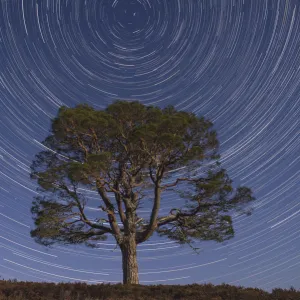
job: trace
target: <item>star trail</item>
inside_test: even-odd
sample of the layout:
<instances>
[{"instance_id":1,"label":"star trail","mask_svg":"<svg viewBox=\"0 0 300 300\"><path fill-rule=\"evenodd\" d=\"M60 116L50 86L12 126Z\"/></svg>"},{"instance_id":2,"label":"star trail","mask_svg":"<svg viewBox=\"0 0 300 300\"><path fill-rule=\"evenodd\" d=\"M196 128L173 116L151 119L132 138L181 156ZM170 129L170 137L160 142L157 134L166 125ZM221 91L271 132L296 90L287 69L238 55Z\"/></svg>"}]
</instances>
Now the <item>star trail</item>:
<instances>
[{"instance_id":1,"label":"star trail","mask_svg":"<svg viewBox=\"0 0 300 300\"><path fill-rule=\"evenodd\" d=\"M292 286L300 289L300 228L300 36L300 3L296 0L45 0L1 0L0 5L0 273L1 277L33 281L81 281L89 283L105 282L118 282L122 281L121 254L112 239L100 243L98 248L92 249L81 246L56 246L47 249L35 243L28 233L33 226L30 210L32 200L37 193L35 183L29 179L30 165L35 153L42 150L41 143L49 133L50 122L61 105L72 107L83 101L101 110L116 99L139 100L144 104L163 107L170 104L181 110L191 111L214 121L220 142L221 161L235 183L251 187L257 199L253 216L234 216L235 238L224 243L200 242L201 254L197 255L187 246L183 247L171 241L154 236L151 240L138 246L140 284L155 284L224 283L261 288L267 290L277 287L288 288ZM182 200L171 194L163 199L161 212L167 212ZM94 191L85 191L88 199L88 212L93 216L99 200ZM140 210L143 218L147 217L150 207Z\"/></svg>"}]
</instances>

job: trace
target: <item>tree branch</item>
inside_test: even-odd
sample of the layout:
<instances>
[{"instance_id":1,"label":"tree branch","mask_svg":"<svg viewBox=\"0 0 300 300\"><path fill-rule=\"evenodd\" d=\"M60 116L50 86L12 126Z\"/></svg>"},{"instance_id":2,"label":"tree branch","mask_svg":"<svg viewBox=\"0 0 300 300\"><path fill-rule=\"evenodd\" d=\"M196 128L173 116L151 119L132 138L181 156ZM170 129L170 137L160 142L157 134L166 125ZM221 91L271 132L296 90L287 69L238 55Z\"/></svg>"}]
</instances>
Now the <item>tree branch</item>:
<instances>
[{"instance_id":1,"label":"tree branch","mask_svg":"<svg viewBox=\"0 0 300 300\"><path fill-rule=\"evenodd\" d=\"M106 210L109 220L110 225L113 233L114 234L117 241L119 242L121 238L121 231L117 223L116 217L114 212L114 208L113 205L107 195L103 186L99 180L96 181L97 185L97 190L107 208Z\"/></svg>"},{"instance_id":2,"label":"tree branch","mask_svg":"<svg viewBox=\"0 0 300 300\"><path fill-rule=\"evenodd\" d=\"M86 216L84 212L84 209L81 204L79 200L77 195L76 190L74 192L70 191L68 187L65 185L61 185L60 187L65 190L68 194L70 196L75 200L77 208L78 208L80 213L80 217L81 221L93 228L102 230L106 232L107 233L112 233L112 230L109 228L105 226L97 224L92 223Z\"/></svg>"},{"instance_id":3,"label":"tree branch","mask_svg":"<svg viewBox=\"0 0 300 300\"><path fill-rule=\"evenodd\" d=\"M115 198L117 203L119 215L122 223L124 226L126 218L124 211L123 212L122 201L119 193L115 192L114 191ZM115 186L115 190L118 190L118 185L120 184L116 183Z\"/></svg>"},{"instance_id":4,"label":"tree branch","mask_svg":"<svg viewBox=\"0 0 300 300\"><path fill-rule=\"evenodd\" d=\"M161 193L162 191L160 185L161 179L163 176L164 171L164 167L162 167L157 170L156 175L155 187L154 194L154 202L150 218L150 221L146 229L138 238L138 243L141 243L147 240L153 233L157 226L157 219L160 206L161 198Z\"/></svg>"},{"instance_id":5,"label":"tree branch","mask_svg":"<svg viewBox=\"0 0 300 300\"><path fill-rule=\"evenodd\" d=\"M164 190L171 187L178 186L176 185L180 182L192 182L196 183L201 182L205 182L205 179L204 178L200 178L199 180L199 178L193 179L186 177L182 177L184 178L177 178L176 181L170 184L166 184L162 186L161 185L162 190Z\"/></svg>"},{"instance_id":6,"label":"tree branch","mask_svg":"<svg viewBox=\"0 0 300 300\"><path fill-rule=\"evenodd\" d=\"M170 223L179 219L180 218L185 217L189 217L194 216L201 211L201 209L220 205L222 203L218 202L216 203L209 203L201 204L199 203L198 205L193 211L184 213L185 212L182 212L178 209L171 209L170 214L170 215L162 217L158 219L157 227L161 227L162 226ZM176 211L178 212L175 215L171 212Z\"/></svg>"}]
</instances>

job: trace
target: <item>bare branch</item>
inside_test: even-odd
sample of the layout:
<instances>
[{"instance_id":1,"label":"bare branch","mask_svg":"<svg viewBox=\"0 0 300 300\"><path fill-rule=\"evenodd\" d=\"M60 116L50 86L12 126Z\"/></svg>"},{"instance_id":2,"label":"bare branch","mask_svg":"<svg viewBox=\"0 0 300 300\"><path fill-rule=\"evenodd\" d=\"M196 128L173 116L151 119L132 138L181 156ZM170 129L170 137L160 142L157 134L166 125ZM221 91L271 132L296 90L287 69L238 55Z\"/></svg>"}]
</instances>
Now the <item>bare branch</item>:
<instances>
[{"instance_id":1,"label":"bare branch","mask_svg":"<svg viewBox=\"0 0 300 300\"><path fill-rule=\"evenodd\" d=\"M157 219L160 206L161 198L161 193L162 191L160 185L161 179L163 176L164 171L164 167L162 167L157 170L156 175L155 187L154 194L154 201L149 223L146 230L144 231L138 239L138 243L141 243L147 240L153 233L157 226Z\"/></svg>"},{"instance_id":2,"label":"bare branch","mask_svg":"<svg viewBox=\"0 0 300 300\"><path fill-rule=\"evenodd\" d=\"M118 241L121 237L121 232L119 227L117 223L116 217L114 212L114 208L113 205L107 195L103 186L99 180L97 180L97 188L98 192L106 206L107 209L106 210L109 220L110 225L113 233Z\"/></svg>"},{"instance_id":3,"label":"bare branch","mask_svg":"<svg viewBox=\"0 0 300 300\"><path fill-rule=\"evenodd\" d=\"M189 217L194 216L202 210L202 209L221 205L221 203L220 202L217 202L213 203L202 203L204 204L198 203L198 205L193 211L187 212L182 212L178 209L173 208L170 212L170 215L162 217L161 216L158 220L157 227L161 227L162 226L170 223L184 217ZM173 214L174 211L178 212L175 214Z\"/></svg>"},{"instance_id":4,"label":"bare branch","mask_svg":"<svg viewBox=\"0 0 300 300\"><path fill-rule=\"evenodd\" d=\"M177 178L174 182L170 184L166 184L162 186L161 185L162 190L164 190L171 187L177 186L179 183L184 182L201 183L203 183L207 181L207 179L203 178L196 178L192 179L194 178L184 177L180 177L182 178Z\"/></svg>"},{"instance_id":5,"label":"bare branch","mask_svg":"<svg viewBox=\"0 0 300 300\"><path fill-rule=\"evenodd\" d=\"M77 208L79 209L80 215L80 220L84 222L86 224L93 228L102 230L106 232L107 233L112 233L112 230L109 228L105 226L97 224L95 224L89 220L88 219L85 214L84 212L84 208L81 204L77 194L76 191L76 189L74 192L70 191L68 187L65 185L61 185L60 187L65 190L68 194L70 196L75 200Z\"/></svg>"},{"instance_id":6,"label":"bare branch","mask_svg":"<svg viewBox=\"0 0 300 300\"><path fill-rule=\"evenodd\" d=\"M119 215L122 223L124 226L126 218L125 214L123 210L122 204L122 200L120 196L120 193L114 192L115 198L117 203ZM115 189L117 192L119 184L117 182L115 185Z\"/></svg>"}]
</instances>

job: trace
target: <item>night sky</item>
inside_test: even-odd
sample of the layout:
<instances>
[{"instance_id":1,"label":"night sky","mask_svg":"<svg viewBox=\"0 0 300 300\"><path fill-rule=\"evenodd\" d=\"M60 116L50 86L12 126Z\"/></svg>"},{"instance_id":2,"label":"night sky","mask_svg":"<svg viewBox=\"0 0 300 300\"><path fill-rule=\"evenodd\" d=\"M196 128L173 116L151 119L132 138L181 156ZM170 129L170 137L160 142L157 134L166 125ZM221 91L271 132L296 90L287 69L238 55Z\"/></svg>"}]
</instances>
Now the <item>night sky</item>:
<instances>
[{"instance_id":1,"label":"night sky","mask_svg":"<svg viewBox=\"0 0 300 300\"><path fill-rule=\"evenodd\" d=\"M275 287L300 288L300 131L300 2L296 0L84 0L2 0L0 4L0 275L5 278L34 281L55 281L118 282L122 281L121 256L112 239L101 243L98 249L59 245L50 250L37 244L30 238L29 232L33 225L30 212L31 203L36 193L36 185L29 177L29 167L35 154L42 149L40 142L49 134L50 122L61 105L72 107L83 101L101 110L116 99L135 100L162 107L171 104L178 109L190 111L209 118L214 122L220 142L221 161L235 183L251 187L257 199L253 216L238 216L234 217L235 238L223 244L205 242L197 244L202 250L200 255L194 254L188 246L182 247L171 241L155 237L138 247L140 282L144 284L182 284L212 282L257 287L269 290ZM176 196L170 195L163 200L161 213L166 213L181 201ZM96 194L88 192L90 213L94 214L99 202ZM148 209L143 209L141 216L146 218Z\"/></svg>"}]
</instances>

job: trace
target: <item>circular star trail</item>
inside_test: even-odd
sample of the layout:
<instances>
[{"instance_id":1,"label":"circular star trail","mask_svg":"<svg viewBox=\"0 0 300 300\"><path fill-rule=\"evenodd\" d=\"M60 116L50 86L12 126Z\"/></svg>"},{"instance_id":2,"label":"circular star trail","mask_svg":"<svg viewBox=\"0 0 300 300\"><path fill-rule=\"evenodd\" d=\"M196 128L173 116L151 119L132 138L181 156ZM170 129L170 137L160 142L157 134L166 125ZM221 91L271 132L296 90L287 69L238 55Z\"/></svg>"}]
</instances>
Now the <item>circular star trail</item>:
<instances>
[{"instance_id":1,"label":"circular star trail","mask_svg":"<svg viewBox=\"0 0 300 300\"><path fill-rule=\"evenodd\" d=\"M300 36L300 3L295 0L226 0L222 1L156 0L3 0L0 4L0 231L1 275L5 278L16 278L22 280L108 282L121 282L121 256L112 239L100 244L98 249L88 249L83 247L59 246L49 249L36 245L29 236L29 230L33 226L30 213L31 202L36 193L36 186L29 178L29 167L35 153L42 149L40 142L48 135L50 122L61 105L72 107L78 103L85 102L100 110L116 99L139 100L145 104L153 104L163 107L172 103L177 109L190 111L213 120L220 139L222 162L236 184L243 184L252 188L257 199L254 213L251 217L237 216L233 219L237 237L223 244L210 242L198 243L202 254L194 255L189 247L182 247L171 241L155 237L138 247L140 282L147 284L225 283L270 289L276 287L299 287L300 157L300 100ZM161 212L166 212L181 201L174 195L168 195L163 201ZM87 191L89 213L94 216L98 196ZM150 209L141 210L141 217L146 217Z\"/></svg>"}]
</instances>

